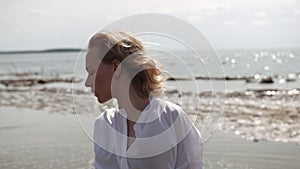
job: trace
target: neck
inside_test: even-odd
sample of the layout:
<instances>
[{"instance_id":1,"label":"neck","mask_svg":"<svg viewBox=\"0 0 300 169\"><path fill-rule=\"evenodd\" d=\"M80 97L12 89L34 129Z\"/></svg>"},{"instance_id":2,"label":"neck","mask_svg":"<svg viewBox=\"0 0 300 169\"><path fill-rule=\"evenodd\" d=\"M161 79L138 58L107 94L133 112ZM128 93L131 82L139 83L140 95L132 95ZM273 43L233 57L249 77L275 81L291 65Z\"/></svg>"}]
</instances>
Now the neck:
<instances>
[{"instance_id":1,"label":"neck","mask_svg":"<svg viewBox=\"0 0 300 169\"><path fill-rule=\"evenodd\" d=\"M124 108L127 114L127 118L131 121L136 122L138 119L141 113L149 103L150 102L148 98L142 98L138 96L135 92L136 91L132 91L130 97L129 95L129 99L118 99L118 101L119 107Z\"/></svg>"}]
</instances>

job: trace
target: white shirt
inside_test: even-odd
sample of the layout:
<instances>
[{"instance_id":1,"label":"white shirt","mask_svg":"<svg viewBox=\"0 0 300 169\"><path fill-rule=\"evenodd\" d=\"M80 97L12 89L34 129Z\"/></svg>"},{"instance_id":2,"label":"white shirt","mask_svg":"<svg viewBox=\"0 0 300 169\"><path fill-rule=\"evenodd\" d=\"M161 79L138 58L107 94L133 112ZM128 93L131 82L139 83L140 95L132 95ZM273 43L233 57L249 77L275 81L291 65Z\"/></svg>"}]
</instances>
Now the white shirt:
<instances>
[{"instance_id":1,"label":"white shirt","mask_svg":"<svg viewBox=\"0 0 300 169\"><path fill-rule=\"evenodd\" d=\"M94 127L94 143L95 159L93 164L96 169L202 169L203 167L202 157L203 153L203 145L200 133L184 112L180 107L172 103L155 98L152 98L150 102L142 112L138 120L133 127L136 138L127 150L127 116L125 110L116 108L112 109L108 109L96 119Z\"/></svg>"}]
</instances>

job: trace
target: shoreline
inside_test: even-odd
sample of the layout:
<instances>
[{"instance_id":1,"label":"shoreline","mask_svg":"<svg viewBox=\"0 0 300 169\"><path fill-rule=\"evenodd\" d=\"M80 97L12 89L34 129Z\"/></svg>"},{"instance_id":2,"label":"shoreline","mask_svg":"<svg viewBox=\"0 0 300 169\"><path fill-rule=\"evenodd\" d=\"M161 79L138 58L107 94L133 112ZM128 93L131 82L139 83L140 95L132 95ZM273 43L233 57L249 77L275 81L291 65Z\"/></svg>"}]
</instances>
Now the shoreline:
<instances>
[{"instance_id":1,"label":"shoreline","mask_svg":"<svg viewBox=\"0 0 300 169\"><path fill-rule=\"evenodd\" d=\"M217 127L224 131L232 132L245 139L257 142L263 140L267 140L277 142L293 142L300 145L300 89L286 90L273 89L267 90L256 90L219 92L204 92L194 95L190 92L179 93L175 89L164 93L160 98L170 101L181 106L186 113L197 118L196 124L200 130L207 122L205 118L212 117L216 120L221 120ZM95 97L91 94L89 90L71 89L70 83L67 87L65 83L55 83L30 87L0 88L0 107L11 106L22 109L27 108L41 111L45 111L49 113L68 114L99 114L109 107L115 107L116 105L112 100L106 104L99 105ZM213 125L217 125L217 122L213 122Z\"/></svg>"}]
</instances>

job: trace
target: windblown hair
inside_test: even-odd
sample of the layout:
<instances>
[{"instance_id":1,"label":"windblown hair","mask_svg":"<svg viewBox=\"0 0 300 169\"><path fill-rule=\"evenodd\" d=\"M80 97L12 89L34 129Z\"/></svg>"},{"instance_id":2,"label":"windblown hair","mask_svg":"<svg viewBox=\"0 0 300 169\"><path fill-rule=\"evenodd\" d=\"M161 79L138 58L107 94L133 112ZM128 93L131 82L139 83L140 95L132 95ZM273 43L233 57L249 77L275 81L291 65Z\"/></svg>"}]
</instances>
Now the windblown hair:
<instances>
[{"instance_id":1,"label":"windblown hair","mask_svg":"<svg viewBox=\"0 0 300 169\"><path fill-rule=\"evenodd\" d=\"M103 63L110 64L115 60L121 61L122 67L124 66L133 77L131 84L134 88L137 95L142 98L147 98L151 96L157 96L163 93L164 87L164 82L166 79L164 75L164 70L156 64L156 62L152 59L145 53L144 48L142 42L132 35L124 32L99 32L90 39L88 48L98 47L101 52L99 52L99 56Z\"/></svg>"}]
</instances>

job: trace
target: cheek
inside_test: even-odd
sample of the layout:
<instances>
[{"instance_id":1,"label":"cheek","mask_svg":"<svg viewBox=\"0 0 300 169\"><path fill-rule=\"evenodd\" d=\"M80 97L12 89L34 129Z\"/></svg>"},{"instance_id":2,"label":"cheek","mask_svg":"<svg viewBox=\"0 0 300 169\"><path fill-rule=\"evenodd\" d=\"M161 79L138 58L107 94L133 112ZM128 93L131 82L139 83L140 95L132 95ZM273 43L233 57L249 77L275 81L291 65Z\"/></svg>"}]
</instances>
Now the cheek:
<instances>
[{"instance_id":1,"label":"cheek","mask_svg":"<svg viewBox=\"0 0 300 169\"><path fill-rule=\"evenodd\" d=\"M95 79L95 87L97 91L97 89L100 90L98 89L103 90L110 90L111 80L110 76L107 74L100 74L102 73L98 74L97 75Z\"/></svg>"},{"instance_id":2,"label":"cheek","mask_svg":"<svg viewBox=\"0 0 300 169\"><path fill-rule=\"evenodd\" d=\"M98 75L95 77L94 84L95 88L97 89L101 87L102 87L103 83L102 82L103 80L100 75Z\"/></svg>"},{"instance_id":3,"label":"cheek","mask_svg":"<svg viewBox=\"0 0 300 169\"><path fill-rule=\"evenodd\" d=\"M94 82L95 88L95 92L96 90L98 94L103 96L109 93L110 93L111 89L111 84L112 76L114 72L112 68L111 70L111 65L101 64L98 70L97 71L95 79L95 84Z\"/></svg>"}]
</instances>

